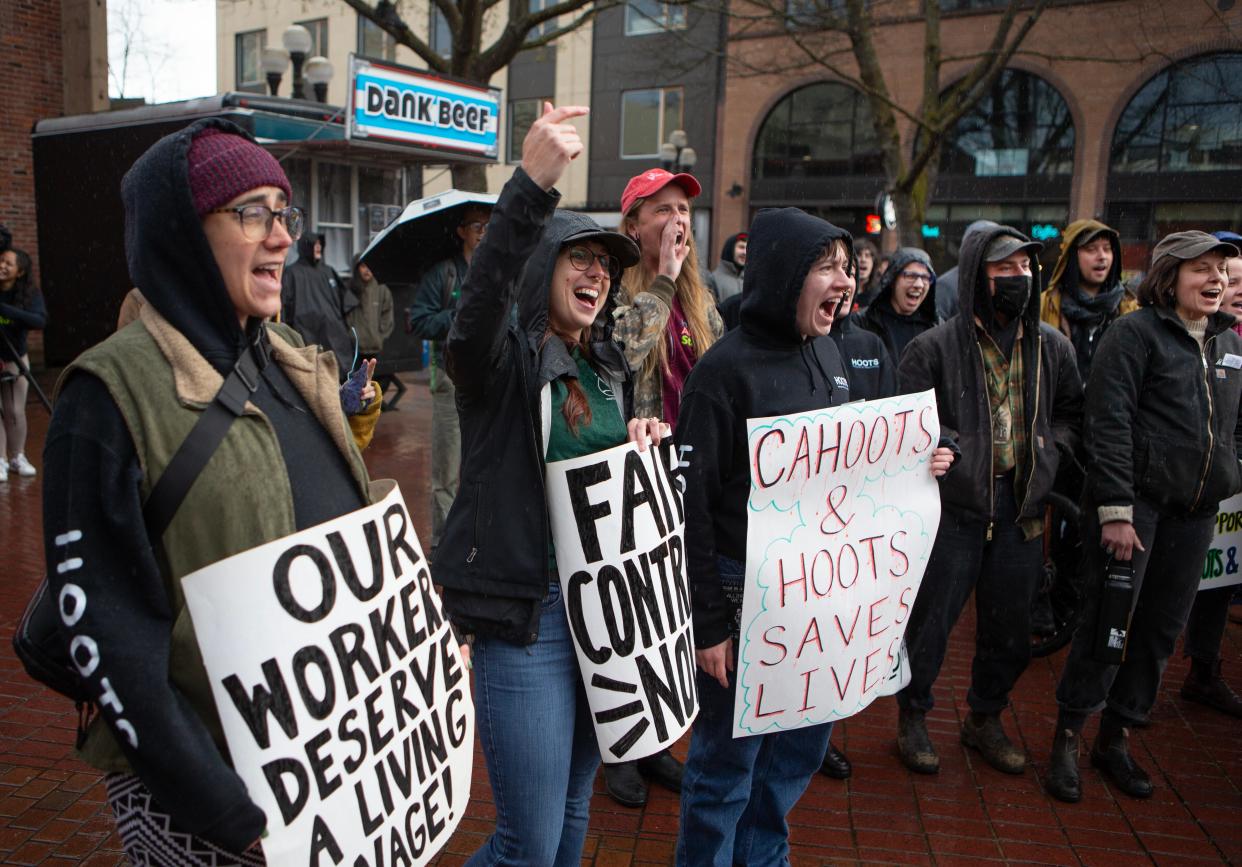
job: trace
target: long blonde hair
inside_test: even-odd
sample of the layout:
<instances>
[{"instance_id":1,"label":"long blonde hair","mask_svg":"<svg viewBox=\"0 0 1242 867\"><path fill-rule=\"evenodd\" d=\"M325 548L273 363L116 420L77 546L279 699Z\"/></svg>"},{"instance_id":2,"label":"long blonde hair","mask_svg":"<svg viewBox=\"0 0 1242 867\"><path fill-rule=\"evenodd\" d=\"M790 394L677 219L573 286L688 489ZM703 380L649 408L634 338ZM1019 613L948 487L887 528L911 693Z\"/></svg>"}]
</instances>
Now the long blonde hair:
<instances>
[{"instance_id":1,"label":"long blonde hair","mask_svg":"<svg viewBox=\"0 0 1242 867\"><path fill-rule=\"evenodd\" d=\"M709 310L714 304L711 294L701 278L696 244L692 230L687 239L689 250L675 285L692 339L696 359L701 358L717 338L712 330ZM623 272L620 282L621 294L625 304L631 304L639 293L646 291L657 275L648 271L645 258L640 258L639 263ZM658 370L662 372L668 369L668 341L663 333L652 350L644 359L640 373L641 378L651 376ZM638 198L622 220L621 232L635 238L638 213L647 198Z\"/></svg>"}]
</instances>

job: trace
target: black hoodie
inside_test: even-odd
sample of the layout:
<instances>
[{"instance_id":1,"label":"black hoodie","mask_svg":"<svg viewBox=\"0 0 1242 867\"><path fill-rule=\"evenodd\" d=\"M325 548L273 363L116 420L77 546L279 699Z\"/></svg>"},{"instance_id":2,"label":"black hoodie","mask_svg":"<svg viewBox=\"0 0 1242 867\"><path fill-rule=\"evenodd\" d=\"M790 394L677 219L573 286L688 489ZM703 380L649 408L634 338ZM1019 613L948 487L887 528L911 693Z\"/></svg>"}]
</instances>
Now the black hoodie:
<instances>
[{"instance_id":1,"label":"black hoodie","mask_svg":"<svg viewBox=\"0 0 1242 867\"><path fill-rule=\"evenodd\" d=\"M462 440L460 485L434 556L433 575L445 589L444 601L453 622L467 632L482 632L522 645L538 639L539 603L547 593L550 531L544 480L544 395L551 380L578 375L577 365L559 338L547 339L549 285L561 246L575 235L604 231L585 215L555 210L559 194L542 190L519 167L503 189L491 215L484 238L473 255L446 344L446 368L455 385ZM589 349L592 364L615 383L629 406L628 369L619 348L611 339L612 312L618 299L618 282L596 318ZM637 261L637 248L622 236L612 233L599 239L616 255L616 244L627 247L630 262Z\"/></svg>"},{"instance_id":2,"label":"black hoodie","mask_svg":"<svg viewBox=\"0 0 1242 867\"><path fill-rule=\"evenodd\" d=\"M342 377L354 366L355 342L345 315L358 305L357 296L343 285L335 271L324 262L314 260L313 247L318 240L322 245L322 236L306 232L297 243L298 260L285 268L282 283L282 300L281 321L298 331L307 344L317 344L334 352Z\"/></svg>"},{"instance_id":3,"label":"black hoodie","mask_svg":"<svg viewBox=\"0 0 1242 867\"><path fill-rule=\"evenodd\" d=\"M685 384L677 433L678 445L692 448L686 458L686 540L696 646L712 647L728 637L738 602L727 597L718 573L717 555L745 560L750 473L746 419L803 412L846 403L850 400L849 384L838 350L830 337L803 340L796 323L796 307L809 268L832 241L840 239L853 246L848 232L795 208L761 210L751 225L740 327L727 333L695 366Z\"/></svg>"},{"instance_id":4,"label":"black hoodie","mask_svg":"<svg viewBox=\"0 0 1242 867\"><path fill-rule=\"evenodd\" d=\"M929 257L925 252L916 248L901 248L891 255L889 266L880 278L879 290L875 298L866 309L852 315L852 319L859 328L876 334L883 340L890 358L897 364L906 347L913 338L935 326L939 321L936 311L935 298L936 276ZM911 262L924 265L931 276L931 284L927 288L919 306L912 314L904 315L897 313L892 306L893 289L898 276Z\"/></svg>"},{"instance_id":5,"label":"black hoodie","mask_svg":"<svg viewBox=\"0 0 1242 867\"><path fill-rule=\"evenodd\" d=\"M1016 229L997 225L966 234L959 256L958 315L913 339L899 363L900 388L903 394L935 389L942 435L955 442L961 452L952 471L940 479L942 503L977 520L992 521L995 514L993 491L991 413L975 316L990 330L995 327L983 255L992 240L1003 233L1025 239ZM1078 450L1082 411L1082 385L1077 372L1073 349L1066 337L1039 320L1038 275L1032 275L1033 288L1021 320L1024 333L1019 345L1023 355L1024 386L1023 397L1029 455L1027 477L1017 479L1019 520L1042 517L1046 496L1052 487L1062 455L1073 460Z\"/></svg>"}]
</instances>

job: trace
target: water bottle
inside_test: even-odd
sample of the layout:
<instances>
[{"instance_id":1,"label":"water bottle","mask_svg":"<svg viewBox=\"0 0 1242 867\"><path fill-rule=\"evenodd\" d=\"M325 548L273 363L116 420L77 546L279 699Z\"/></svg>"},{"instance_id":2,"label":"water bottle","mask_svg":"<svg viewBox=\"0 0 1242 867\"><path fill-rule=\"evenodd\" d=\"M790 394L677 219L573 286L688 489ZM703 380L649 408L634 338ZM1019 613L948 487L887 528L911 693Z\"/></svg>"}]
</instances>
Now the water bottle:
<instances>
[{"instance_id":1,"label":"water bottle","mask_svg":"<svg viewBox=\"0 0 1242 867\"><path fill-rule=\"evenodd\" d=\"M1110 560L1106 567L1096 624L1093 656L1098 663L1118 666L1124 658L1130 620L1130 614L1134 590L1133 569L1130 563L1125 561Z\"/></svg>"}]
</instances>

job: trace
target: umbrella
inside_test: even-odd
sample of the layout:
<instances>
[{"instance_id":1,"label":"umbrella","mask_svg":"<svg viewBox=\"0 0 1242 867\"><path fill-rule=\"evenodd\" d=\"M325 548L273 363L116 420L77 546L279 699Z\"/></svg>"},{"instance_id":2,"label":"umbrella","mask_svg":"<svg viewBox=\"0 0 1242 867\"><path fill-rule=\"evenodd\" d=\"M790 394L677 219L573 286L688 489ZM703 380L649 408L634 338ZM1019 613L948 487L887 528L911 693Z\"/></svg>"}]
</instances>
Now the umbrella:
<instances>
[{"instance_id":1,"label":"umbrella","mask_svg":"<svg viewBox=\"0 0 1242 867\"><path fill-rule=\"evenodd\" d=\"M455 254L454 230L460 223L463 211L471 205L494 206L499 196L451 189L441 194L414 201L405 208L400 217L390 224L373 239L360 258L381 283L413 283L427 267Z\"/></svg>"}]
</instances>

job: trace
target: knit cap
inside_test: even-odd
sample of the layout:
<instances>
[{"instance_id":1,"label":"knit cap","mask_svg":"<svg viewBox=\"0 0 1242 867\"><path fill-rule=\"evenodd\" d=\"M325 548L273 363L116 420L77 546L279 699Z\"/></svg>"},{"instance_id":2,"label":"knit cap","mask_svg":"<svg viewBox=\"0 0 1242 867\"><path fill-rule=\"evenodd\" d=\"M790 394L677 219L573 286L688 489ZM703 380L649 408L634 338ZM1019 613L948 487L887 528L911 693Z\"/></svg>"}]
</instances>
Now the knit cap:
<instances>
[{"instance_id":1,"label":"knit cap","mask_svg":"<svg viewBox=\"0 0 1242 867\"><path fill-rule=\"evenodd\" d=\"M260 146L244 137L215 128L205 128L194 139L187 155L190 188L196 212L200 217L247 191L262 186L273 186L283 190L287 198L291 198L291 186L285 173L275 158Z\"/></svg>"}]
</instances>

